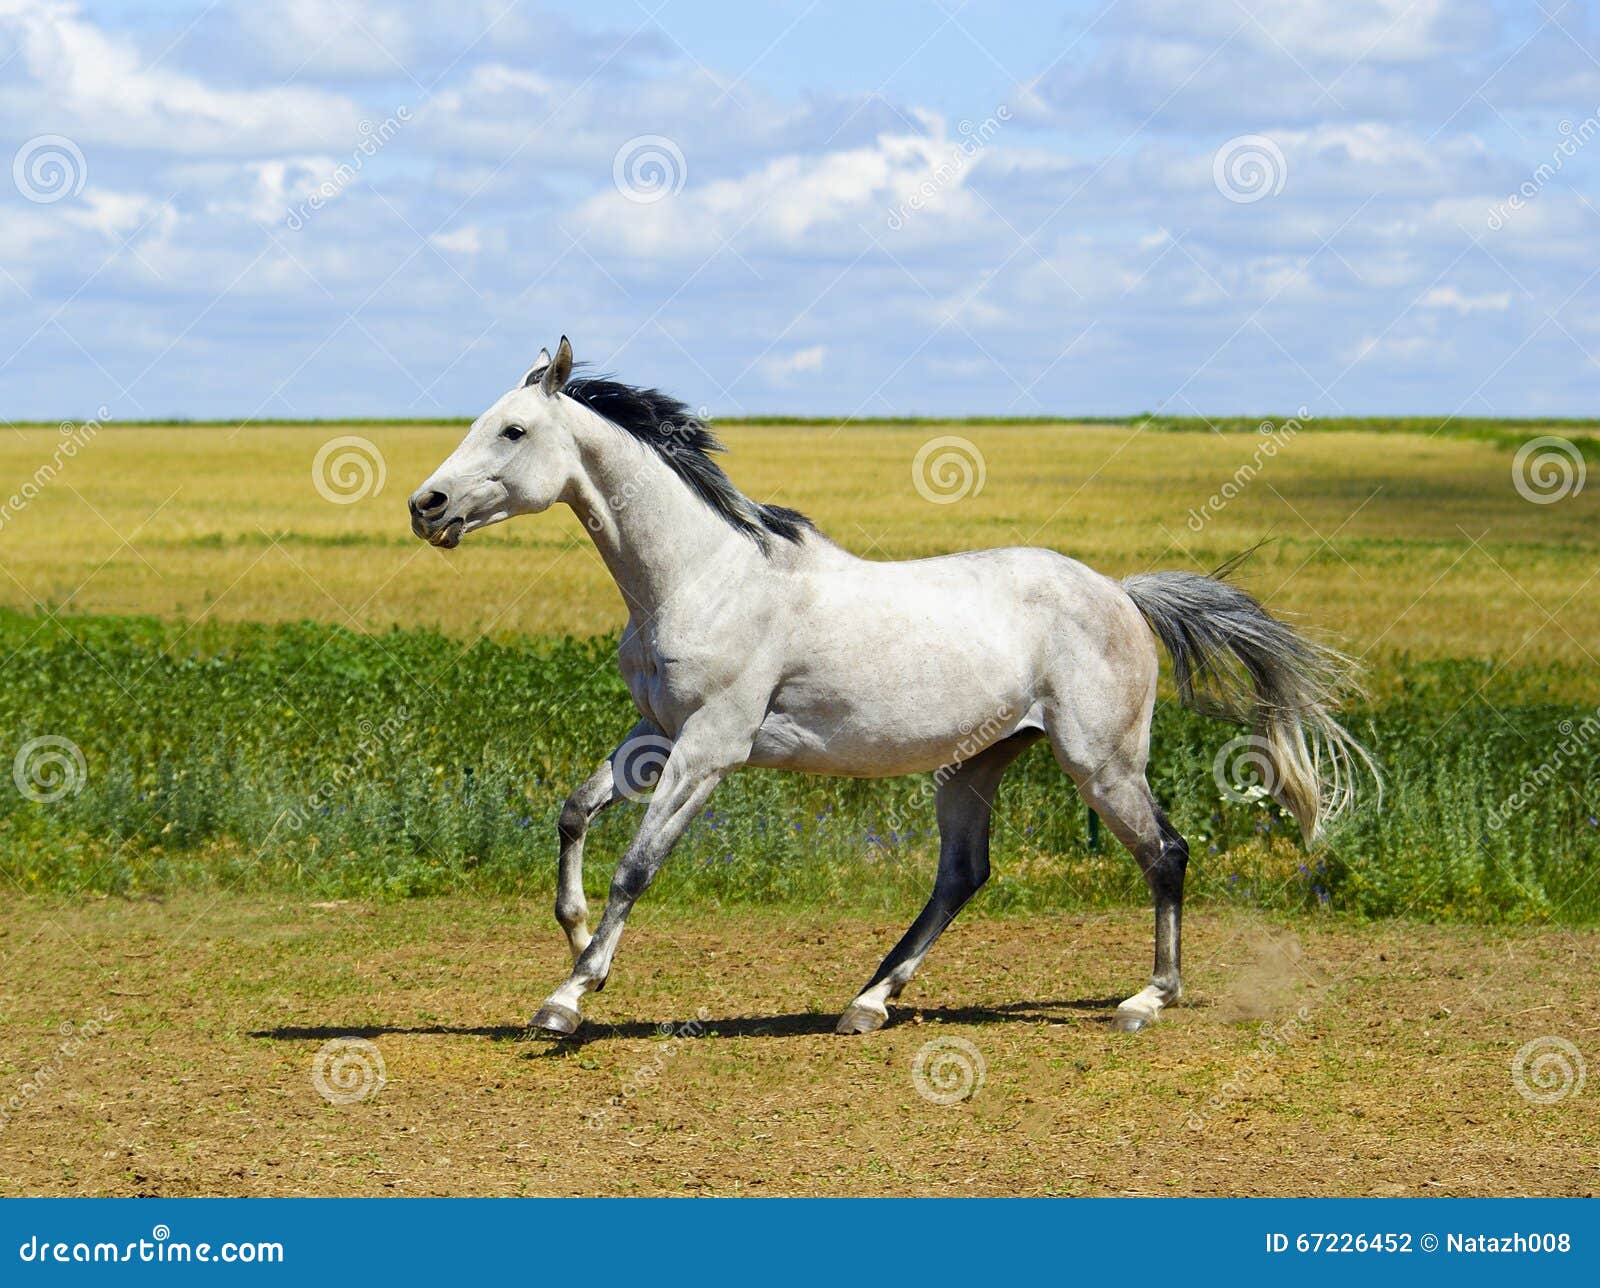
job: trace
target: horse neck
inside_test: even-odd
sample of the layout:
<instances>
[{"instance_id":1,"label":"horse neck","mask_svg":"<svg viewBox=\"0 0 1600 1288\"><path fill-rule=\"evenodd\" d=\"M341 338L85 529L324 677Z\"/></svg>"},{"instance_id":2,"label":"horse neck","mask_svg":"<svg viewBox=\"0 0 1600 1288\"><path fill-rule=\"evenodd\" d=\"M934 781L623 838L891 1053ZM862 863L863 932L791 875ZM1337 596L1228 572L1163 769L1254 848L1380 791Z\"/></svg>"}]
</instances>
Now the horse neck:
<instances>
[{"instance_id":1,"label":"horse neck","mask_svg":"<svg viewBox=\"0 0 1600 1288\"><path fill-rule=\"evenodd\" d=\"M575 432L584 468L566 500L588 532L633 616L651 621L671 599L692 596L695 587L712 581L725 590L729 578L761 560L755 546L710 510L652 449L590 413Z\"/></svg>"}]
</instances>

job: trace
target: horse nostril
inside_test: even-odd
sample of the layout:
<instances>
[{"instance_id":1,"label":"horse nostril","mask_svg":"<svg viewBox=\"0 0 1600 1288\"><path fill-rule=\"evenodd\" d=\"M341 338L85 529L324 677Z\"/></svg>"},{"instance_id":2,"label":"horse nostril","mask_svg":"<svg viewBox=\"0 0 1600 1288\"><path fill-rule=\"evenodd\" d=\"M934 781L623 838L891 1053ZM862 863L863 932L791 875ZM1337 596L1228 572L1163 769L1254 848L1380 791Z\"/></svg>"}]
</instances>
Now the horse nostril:
<instances>
[{"instance_id":1,"label":"horse nostril","mask_svg":"<svg viewBox=\"0 0 1600 1288\"><path fill-rule=\"evenodd\" d=\"M440 513L447 507L448 501L446 494L436 490L412 498L411 507L414 513L423 517L431 517Z\"/></svg>"}]
</instances>

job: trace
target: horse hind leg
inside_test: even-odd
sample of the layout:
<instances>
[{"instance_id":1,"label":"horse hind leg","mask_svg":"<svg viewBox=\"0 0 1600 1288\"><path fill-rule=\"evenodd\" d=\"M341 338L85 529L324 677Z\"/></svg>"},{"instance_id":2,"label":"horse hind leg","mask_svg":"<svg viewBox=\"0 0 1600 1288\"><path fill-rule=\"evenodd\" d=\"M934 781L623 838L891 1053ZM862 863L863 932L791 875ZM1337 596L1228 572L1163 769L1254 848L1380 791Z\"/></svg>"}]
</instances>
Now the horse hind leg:
<instances>
[{"instance_id":1,"label":"horse hind leg","mask_svg":"<svg viewBox=\"0 0 1600 1288\"><path fill-rule=\"evenodd\" d=\"M840 1034L868 1033L882 1027L888 1019L887 1002L901 993L943 930L989 876L989 844L993 802L1005 770L1039 735L1028 732L1014 735L987 748L967 762L939 771L936 810L940 833L940 857L934 888L919 917L885 958L866 987L843 1013L835 1029Z\"/></svg>"},{"instance_id":2,"label":"horse hind leg","mask_svg":"<svg viewBox=\"0 0 1600 1288\"><path fill-rule=\"evenodd\" d=\"M1137 859L1154 900L1155 926L1154 969L1147 986L1118 1005L1115 1017L1116 1028L1133 1033L1157 1021L1163 1008L1181 997L1181 926L1184 883L1189 847L1156 803L1144 775L1142 757L1136 764L1117 756L1089 772L1075 767L1062 756L1058 747L1058 755L1085 800Z\"/></svg>"}]
</instances>

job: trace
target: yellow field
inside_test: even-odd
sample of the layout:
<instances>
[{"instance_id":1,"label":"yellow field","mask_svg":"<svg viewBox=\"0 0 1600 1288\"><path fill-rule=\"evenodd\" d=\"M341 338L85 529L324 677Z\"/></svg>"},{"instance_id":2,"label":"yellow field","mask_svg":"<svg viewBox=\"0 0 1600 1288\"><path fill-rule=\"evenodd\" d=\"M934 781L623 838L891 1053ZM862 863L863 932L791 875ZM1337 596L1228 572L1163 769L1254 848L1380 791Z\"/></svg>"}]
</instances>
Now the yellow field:
<instances>
[{"instance_id":1,"label":"yellow field","mask_svg":"<svg viewBox=\"0 0 1600 1288\"><path fill-rule=\"evenodd\" d=\"M1600 486L1542 506L1524 499L1512 485L1512 454L1501 445L1443 437L1306 429L1265 460L1258 434L1177 433L1104 426L974 426L723 428L729 473L751 495L804 509L838 542L870 558L901 558L1005 544L1046 544L1117 575L1154 567L1205 569L1265 537L1249 583L1275 608L1344 637L1357 652L1585 663L1600 646ZM316 619L367 629L426 624L457 633L599 633L621 624L621 604L581 530L564 510L473 535L454 553L431 549L409 535L404 499L460 438L457 427L342 428L323 425L239 429L105 427L22 507L7 506L0 529L0 603L74 613L131 613L255 620ZM913 487L912 460L929 438L956 433L978 446L987 474L980 494L934 505ZM383 454L383 488L350 505L330 502L313 486L312 463L323 443L345 432L369 438ZM4 479L15 489L53 455L63 437L54 429L13 429L0 440ZM1195 532L1187 520L1249 463L1260 470Z\"/></svg>"}]
</instances>

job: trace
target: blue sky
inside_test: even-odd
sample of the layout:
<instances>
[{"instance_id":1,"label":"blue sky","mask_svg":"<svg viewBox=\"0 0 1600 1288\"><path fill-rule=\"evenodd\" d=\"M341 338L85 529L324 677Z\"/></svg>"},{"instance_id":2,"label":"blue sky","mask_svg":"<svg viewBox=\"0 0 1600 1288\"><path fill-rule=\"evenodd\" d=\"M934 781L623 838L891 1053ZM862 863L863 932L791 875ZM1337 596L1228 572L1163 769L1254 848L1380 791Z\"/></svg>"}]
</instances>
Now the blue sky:
<instances>
[{"instance_id":1,"label":"blue sky","mask_svg":"<svg viewBox=\"0 0 1600 1288\"><path fill-rule=\"evenodd\" d=\"M722 414L1220 414L1307 409L1309 414L1592 415L1600 380L1600 22L1590 4L1501 5L1484 0L1100 0L1087 4L777 2L756 6L593 0L580 6L469 0L392 5L366 0L146 4L0 0L0 116L12 173L0 176L0 416L400 416L476 413L564 331L582 359Z\"/></svg>"}]
</instances>

